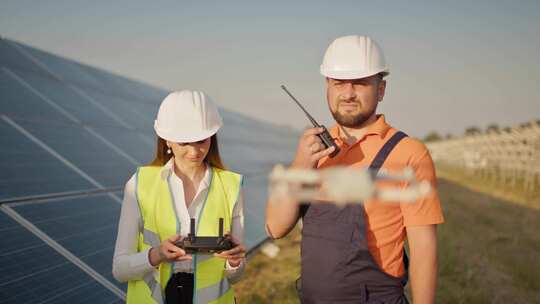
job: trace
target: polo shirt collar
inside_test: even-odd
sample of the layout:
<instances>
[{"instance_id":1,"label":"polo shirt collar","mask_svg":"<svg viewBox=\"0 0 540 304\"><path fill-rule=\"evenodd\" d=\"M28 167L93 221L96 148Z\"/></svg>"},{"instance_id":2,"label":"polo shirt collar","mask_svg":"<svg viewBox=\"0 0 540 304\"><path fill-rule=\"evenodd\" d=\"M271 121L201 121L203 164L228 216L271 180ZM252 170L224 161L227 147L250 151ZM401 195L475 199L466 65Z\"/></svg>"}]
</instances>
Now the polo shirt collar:
<instances>
[{"instance_id":1,"label":"polo shirt collar","mask_svg":"<svg viewBox=\"0 0 540 304\"><path fill-rule=\"evenodd\" d=\"M386 123L385 118L383 114L378 114L376 121L367 127L366 132L362 138L363 138L369 135L379 135L382 139L391 127ZM340 134L341 131L338 124L335 124L329 131L332 137L339 142L343 143Z\"/></svg>"}]
</instances>

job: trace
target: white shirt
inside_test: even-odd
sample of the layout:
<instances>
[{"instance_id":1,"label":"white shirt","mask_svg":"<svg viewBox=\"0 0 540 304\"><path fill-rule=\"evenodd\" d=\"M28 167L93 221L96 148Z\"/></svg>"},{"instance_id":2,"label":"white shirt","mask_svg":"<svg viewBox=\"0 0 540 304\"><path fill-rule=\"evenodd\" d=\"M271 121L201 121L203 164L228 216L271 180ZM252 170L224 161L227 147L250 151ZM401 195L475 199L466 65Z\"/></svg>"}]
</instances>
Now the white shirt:
<instances>
[{"instance_id":1,"label":"white shirt","mask_svg":"<svg viewBox=\"0 0 540 304\"><path fill-rule=\"evenodd\" d=\"M133 280L142 279L145 274L156 269L149 261L149 249L137 253L137 238L143 225L136 196L135 174L126 183L124 194L113 261L113 276L119 281L123 282ZM198 216L208 193L211 179L211 168L207 165L207 170L189 207L186 206L183 183L181 179L175 174L173 169L174 163L172 157L163 167L160 173L160 177L167 180L172 193L172 197L180 223L180 233L183 237L190 233L190 217L198 221ZM244 239L243 196L242 191L233 209L232 226L231 234L242 243ZM226 262L226 274L230 281L237 281L245 267L245 260L237 267L232 267ZM174 272L193 272L193 261L174 262Z\"/></svg>"}]
</instances>

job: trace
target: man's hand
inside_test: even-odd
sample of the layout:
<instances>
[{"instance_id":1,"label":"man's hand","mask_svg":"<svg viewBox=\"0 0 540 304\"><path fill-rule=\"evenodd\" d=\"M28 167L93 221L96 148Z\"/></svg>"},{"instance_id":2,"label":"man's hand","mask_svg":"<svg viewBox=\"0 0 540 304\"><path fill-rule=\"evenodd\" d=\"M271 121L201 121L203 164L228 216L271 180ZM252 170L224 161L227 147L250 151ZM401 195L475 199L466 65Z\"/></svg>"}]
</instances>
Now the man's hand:
<instances>
[{"instance_id":1,"label":"man's hand","mask_svg":"<svg viewBox=\"0 0 540 304\"><path fill-rule=\"evenodd\" d=\"M299 216L299 208L297 202L292 198L280 198L278 199L270 197L267 204L266 213L266 230L268 235L273 239L281 238L290 232L294 228ZM290 167L297 168L311 169L315 168L320 159L332 153L336 149L332 146L326 150L321 140L317 135L323 132L324 128L312 128L306 130L301 137L298 145L295 159Z\"/></svg>"},{"instance_id":2,"label":"man's hand","mask_svg":"<svg viewBox=\"0 0 540 304\"><path fill-rule=\"evenodd\" d=\"M319 160L333 152L335 148L333 146L326 149L321 139L317 135L323 132L325 130L322 128L310 128L306 129L301 137L298 145L295 159L290 167L301 168L315 168Z\"/></svg>"}]
</instances>

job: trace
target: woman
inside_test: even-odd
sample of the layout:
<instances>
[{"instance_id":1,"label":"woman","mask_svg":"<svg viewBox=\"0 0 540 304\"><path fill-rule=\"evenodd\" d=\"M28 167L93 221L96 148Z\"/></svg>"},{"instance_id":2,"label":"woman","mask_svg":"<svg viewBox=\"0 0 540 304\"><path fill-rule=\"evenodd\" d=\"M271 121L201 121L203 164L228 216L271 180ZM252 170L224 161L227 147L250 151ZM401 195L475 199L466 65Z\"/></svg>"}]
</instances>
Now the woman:
<instances>
[{"instance_id":1,"label":"woman","mask_svg":"<svg viewBox=\"0 0 540 304\"><path fill-rule=\"evenodd\" d=\"M169 94L160 106L154 128L158 136L156 157L151 164L139 168L126 185L113 261L113 275L120 282L128 281L127 303L235 303L234 294L229 282L237 280L245 265L245 247L240 243L243 239L243 196L241 190L242 176L226 170L220 158L216 133L223 123L217 109L202 92L185 90ZM189 254L174 244L190 233L190 219L196 219L195 235L204 236L218 236L220 218L224 218L224 232L232 235L234 248L217 254Z\"/></svg>"}]
</instances>

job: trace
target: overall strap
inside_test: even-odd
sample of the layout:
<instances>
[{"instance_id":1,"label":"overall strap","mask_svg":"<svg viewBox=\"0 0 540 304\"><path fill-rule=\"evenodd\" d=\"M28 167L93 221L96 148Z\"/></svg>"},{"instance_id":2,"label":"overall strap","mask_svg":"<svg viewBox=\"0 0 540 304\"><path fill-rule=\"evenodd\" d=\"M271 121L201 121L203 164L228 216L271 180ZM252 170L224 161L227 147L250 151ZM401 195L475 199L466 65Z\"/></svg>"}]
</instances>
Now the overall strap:
<instances>
[{"instance_id":1,"label":"overall strap","mask_svg":"<svg viewBox=\"0 0 540 304\"><path fill-rule=\"evenodd\" d=\"M379 151L373 160L369 167L371 173L373 178L375 178L378 172L389 155L394 148L401 140L408 136L404 132L398 131L387 141Z\"/></svg>"},{"instance_id":2,"label":"overall strap","mask_svg":"<svg viewBox=\"0 0 540 304\"><path fill-rule=\"evenodd\" d=\"M404 132L398 131L388 140L377 154L369 167L372 178L375 179L380 169L389 155L393 149L401 140L408 136ZM405 286L408 281L408 276L409 260L406 252L404 247L403 252L403 261L405 269L405 274L402 280L402 284Z\"/></svg>"}]
</instances>

